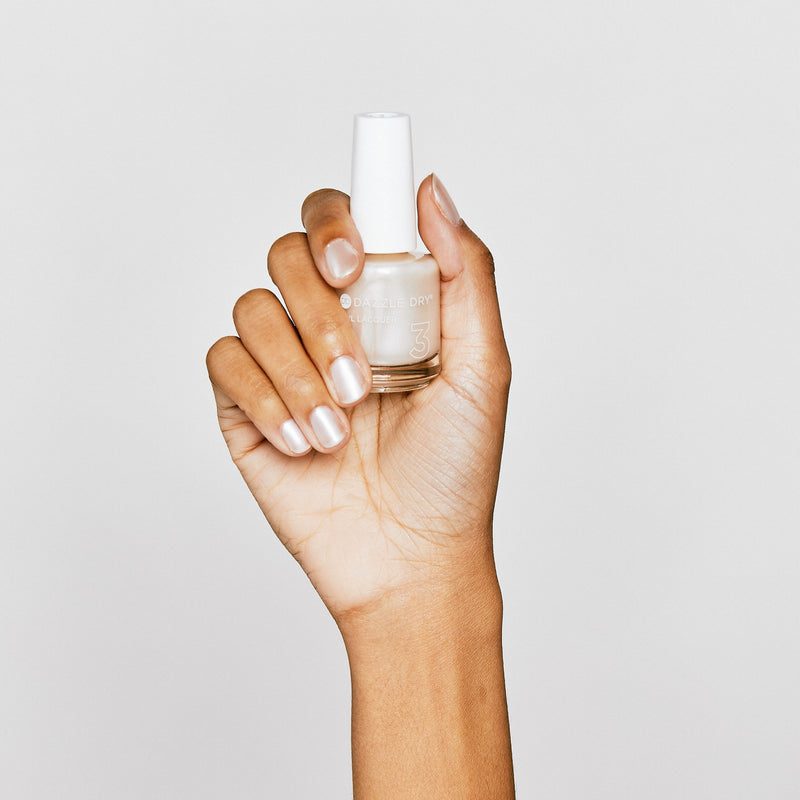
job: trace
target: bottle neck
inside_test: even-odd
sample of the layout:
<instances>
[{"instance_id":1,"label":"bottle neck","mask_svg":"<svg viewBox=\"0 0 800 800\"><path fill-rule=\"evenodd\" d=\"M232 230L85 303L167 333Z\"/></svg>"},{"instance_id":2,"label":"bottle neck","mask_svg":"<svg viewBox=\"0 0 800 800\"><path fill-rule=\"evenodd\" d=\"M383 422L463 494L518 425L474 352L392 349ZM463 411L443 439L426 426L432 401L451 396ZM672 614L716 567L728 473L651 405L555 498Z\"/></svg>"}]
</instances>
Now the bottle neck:
<instances>
[{"instance_id":1,"label":"bottle neck","mask_svg":"<svg viewBox=\"0 0 800 800\"><path fill-rule=\"evenodd\" d=\"M431 254L424 251L414 251L412 252L384 253L366 253L366 258L373 263L393 263L415 261Z\"/></svg>"}]
</instances>

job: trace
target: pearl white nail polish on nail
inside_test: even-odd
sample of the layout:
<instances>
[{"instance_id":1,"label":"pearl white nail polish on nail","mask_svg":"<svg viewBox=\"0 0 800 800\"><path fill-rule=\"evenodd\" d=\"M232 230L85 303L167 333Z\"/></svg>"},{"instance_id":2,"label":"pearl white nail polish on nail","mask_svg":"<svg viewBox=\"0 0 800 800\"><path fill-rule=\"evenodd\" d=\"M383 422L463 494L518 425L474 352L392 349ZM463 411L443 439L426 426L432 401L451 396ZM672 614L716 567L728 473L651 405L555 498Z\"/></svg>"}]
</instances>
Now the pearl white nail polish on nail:
<instances>
[{"instance_id":1,"label":"pearl white nail polish on nail","mask_svg":"<svg viewBox=\"0 0 800 800\"><path fill-rule=\"evenodd\" d=\"M344 278L355 270L358 265L358 254L347 240L340 238L334 240L327 245L325 249L325 258L327 266L334 278Z\"/></svg>"},{"instance_id":2,"label":"pearl white nail polish on nail","mask_svg":"<svg viewBox=\"0 0 800 800\"><path fill-rule=\"evenodd\" d=\"M292 420L287 420L281 425L280 430L282 436L289 449L296 454L304 453L310 449L310 445L295 422Z\"/></svg>"},{"instance_id":3,"label":"pearl white nail polish on nail","mask_svg":"<svg viewBox=\"0 0 800 800\"><path fill-rule=\"evenodd\" d=\"M363 396L366 386L360 367L354 359L348 356L340 356L331 365L331 375L339 401L344 404L354 403Z\"/></svg>"},{"instance_id":4,"label":"pearl white nail polish on nail","mask_svg":"<svg viewBox=\"0 0 800 800\"><path fill-rule=\"evenodd\" d=\"M311 412L310 419L311 425L313 430L323 447L330 448L334 447L340 443L344 438L345 434L334 412L328 406L318 406Z\"/></svg>"},{"instance_id":5,"label":"pearl white nail polish on nail","mask_svg":"<svg viewBox=\"0 0 800 800\"><path fill-rule=\"evenodd\" d=\"M435 202L441 212L452 225L458 225L461 220L461 218L451 197L444 186L435 174L432 177L432 186Z\"/></svg>"}]
</instances>

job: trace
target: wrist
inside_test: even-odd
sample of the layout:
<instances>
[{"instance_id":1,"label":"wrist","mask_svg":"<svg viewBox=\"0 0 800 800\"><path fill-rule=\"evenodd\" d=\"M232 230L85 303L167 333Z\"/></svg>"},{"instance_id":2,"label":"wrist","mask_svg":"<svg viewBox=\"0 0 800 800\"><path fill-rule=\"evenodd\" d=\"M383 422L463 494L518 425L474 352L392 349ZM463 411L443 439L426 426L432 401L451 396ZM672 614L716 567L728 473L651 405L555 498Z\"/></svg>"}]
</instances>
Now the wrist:
<instances>
[{"instance_id":1,"label":"wrist","mask_svg":"<svg viewBox=\"0 0 800 800\"><path fill-rule=\"evenodd\" d=\"M354 798L475 797L497 800L513 798L513 774L504 681L501 637L502 602L493 566L486 573L432 587L428 584L393 593L383 604L364 613L339 620L348 655L352 681Z\"/></svg>"},{"instance_id":2,"label":"wrist","mask_svg":"<svg viewBox=\"0 0 800 800\"><path fill-rule=\"evenodd\" d=\"M341 632L350 658L374 657L385 649L397 651L401 644L412 648L418 656L428 650L441 650L444 640L453 645L482 641L499 641L502 627L502 599L493 562L457 575L449 575L438 580L426 580L395 588L367 605L338 615L336 621Z\"/></svg>"}]
</instances>

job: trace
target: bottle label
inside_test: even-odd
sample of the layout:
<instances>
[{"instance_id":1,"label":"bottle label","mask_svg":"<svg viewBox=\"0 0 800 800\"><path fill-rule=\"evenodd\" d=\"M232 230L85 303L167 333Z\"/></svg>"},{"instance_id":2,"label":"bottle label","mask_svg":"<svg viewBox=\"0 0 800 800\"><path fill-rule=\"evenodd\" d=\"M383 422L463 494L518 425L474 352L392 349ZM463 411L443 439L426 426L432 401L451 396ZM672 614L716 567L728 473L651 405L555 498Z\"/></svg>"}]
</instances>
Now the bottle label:
<instances>
[{"instance_id":1,"label":"bottle label","mask_svg":"<svg viewBox=\"0 0 800 800\"><path fill-rule=\"evenodd\" d=\"M340 293L340 303L348 313L351 322L356 329L371 365L397 365L422 361L436 354L439 348L439 300L438 291L408 296L388 296L356 293L351 290Z\"/></svg>"}]
</instances>

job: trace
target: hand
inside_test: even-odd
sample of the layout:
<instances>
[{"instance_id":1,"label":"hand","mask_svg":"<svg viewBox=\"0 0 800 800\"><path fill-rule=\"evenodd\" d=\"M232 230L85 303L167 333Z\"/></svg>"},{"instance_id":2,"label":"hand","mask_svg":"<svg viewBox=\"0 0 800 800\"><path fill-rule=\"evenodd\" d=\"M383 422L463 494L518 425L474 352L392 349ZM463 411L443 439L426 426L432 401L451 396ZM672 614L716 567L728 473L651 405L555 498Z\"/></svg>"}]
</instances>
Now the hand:
<instances>
[{"instance_id":1,"label":"hand","mask_svg":"<svg viewBox=\"0 0 800 800\"><path fill-rule=\"evenodd\" d=\"M347 286L359 276L364 260L361 239L350 216L348 196L333 190L319 190L306 199L301 213L307 234L292 233L274 242L268 257L269 273L282 295L291 320L273 293L261 288L246 293L234 306L234 321L239 337L226 337L213 344L206 359L217 405L220 426L231 455L276 534L301 565L340 626L350 617L368 615L409 594L461 594L469 586L493 582L491 523L501 454L510 370L499 314L490 252L460 218L442 184L431 175L420 186L417 199L420 234L441 270L442 373L427 388L406 394L370 394L370 367L333 287Z\"/></svg>"},{"instance_id":2,"label":"hand","mask_svg":"<svg viewBox=\"0 0 800 800\"><path fill-rule=\"evenodd\" d=\"M370 367L334 289L353 283L364 264L361 240L350 216L348 196L332 190L318 191L305 200L302 216L308 234L292 233L276 241L268 256L269 273L284 298L291 320L275 296L266 290L249 291L236 304L233 317L240 338L226 337L210 348L207 361L217 403L220 426L233 459L279 538L303 567L344 634L352 678L352 739L354 799L391 800L420 797L476 797L506 800L515 796L501 647L501 606L492 553L491 530L511 369L500 323L490 252L460 219L443 186L432 175L421 184L417 198L420 235L438 262L441 274L442 372L428 387L408 394L370 394Z\"/></svg>"}]
</instances>

